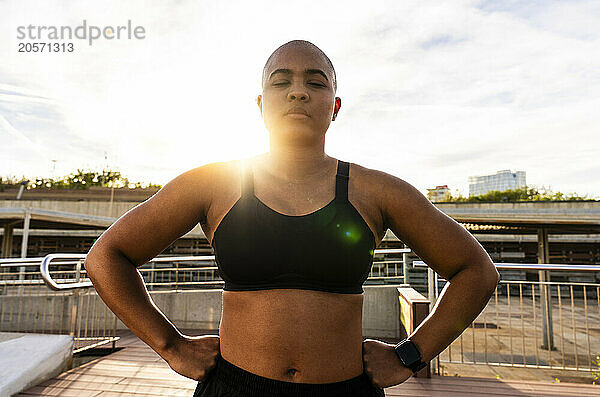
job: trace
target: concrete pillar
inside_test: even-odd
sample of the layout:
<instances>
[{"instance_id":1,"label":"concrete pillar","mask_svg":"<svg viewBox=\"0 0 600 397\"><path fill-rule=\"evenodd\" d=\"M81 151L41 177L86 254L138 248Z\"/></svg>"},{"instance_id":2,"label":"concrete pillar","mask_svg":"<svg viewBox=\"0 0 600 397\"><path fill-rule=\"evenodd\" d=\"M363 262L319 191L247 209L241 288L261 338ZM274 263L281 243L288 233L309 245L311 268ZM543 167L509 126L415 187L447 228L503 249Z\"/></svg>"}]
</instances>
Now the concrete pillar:
<instances>
[{"instance_id":1,"label":"concrete pillar","mask_svg":"<svg viewBox=\"0 0 600 397\"><path fill-rule=\"evenodd\" d=\"M0 258L10 258L12 253L13 238L13 234L14 226L10 225L5 225L3 228L3 235L0 256Z\"/></svg>"},{"instance_id":2,"label":"concrete pillar","mask_svg":"<svg viewBox=\"0 0 600 397\"><path fill-rule=\"evenodd\" d=\"M539 347L546 350L556 350L553 341L552 313L551 300L551 290L548 285L540 284L540 301L542 318L543 332L543 344ZM538 229L538 263L543 264L549 264L549 252L548 233L546 228L543 227ZM540 282L545 282L550 281L550 272L546 270L540 270L538 273Z\"/></svg>"},{"instance_id":3,"label":"concrete pillar","mask_svg":"<svg viewBox=\"0 0 600 397\"><path fill-rule=\"evenodd\" d=\"M23 225L23 229L21 249L21 258L26 258L27 254L28 241L30 225L31 212L29 209L25 209L25 215ZM25 275L26 267L22 265L19 269L19 280L25 280ZM17 294L20 295L22 294L24 290L23 285L20 285L17 290Z\"/></svg>"},{"instance_id":4,"label":"concrete pillar","mask_svg":"<svg viewBox=\"0 0 600 397\"><path fill-rule=\"evenodd\" d=\"M436 274L428 265L427 269L428 279L428 297L430 304L430 311L433 311L437 298L438 291L437 290L437 284L434 279L435 279Z\"/></svg>"},{"instance_id":5,"label":"concrete pillar","mask_svg":"<svg viewBox=\"0 0 600 397\"><path fill-rule=\"evenodd\" d=\"M21 258L26 258L27 254L28 241L30 226L31 212L28 208L25 211L25 216L23 224L23 233L22 237L21 254Z\"/></svg>"},{"instance_id":6,"label":"concrete pillar","mask_svg":"<svg viewBox=\"0 0 600 397\"><path fill-rule=\"evenodd\" d=\"M403 269L404 283L408 285L410 285L409 275L408 270L409 272L408 265L408 255L407 253L403 253Z\"/></svg>"}]
</instances>

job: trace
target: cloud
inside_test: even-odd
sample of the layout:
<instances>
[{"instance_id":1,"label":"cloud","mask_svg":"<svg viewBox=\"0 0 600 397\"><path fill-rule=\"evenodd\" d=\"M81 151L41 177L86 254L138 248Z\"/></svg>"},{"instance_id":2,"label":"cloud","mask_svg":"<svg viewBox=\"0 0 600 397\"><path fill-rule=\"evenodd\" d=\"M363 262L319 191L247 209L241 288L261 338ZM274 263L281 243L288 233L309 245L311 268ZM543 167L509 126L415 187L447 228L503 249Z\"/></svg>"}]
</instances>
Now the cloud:
<instances>
[{"instance_id":1,"label":"cloud","mask_svg":"<svg viewBox=\"0 0 600 397\"><path fill-rule=\"evenodd\" d=\"M0 3L0 115L21 134L43 148L43 156L25 153L6 164L11 173L27 169L40 174L45 173L51 158L58 158L57 167L67 172L83 165L105 165L104 154L108 152L109 162L125 174L163 183L186 169L212 161L235 158L268 150L268 138L254 101L259 92L262 67L270 52L283 43L296 37L313 41L327 53L336 68L342 105L340 114L327 133L326 152L400 176L422 190L440 183L453 188L467 188L467 176L509 168L526 170L529 182L565 190L584 187L568 175L571 170L588 176L597 161L588 148L599 147L597 108L600 95L599 10L596 2L397 1L347 2L343 8L331 3L306 2L300 7L272 1L243 2L175 1L149 5L140 1L106 3L90 2L65 3L56 1L36 2L25 0ZM29 24L80 24L83 19L98 25L120 24L129 20L146 28L146 40L96 41L92 47L80 42L73 54L18 54L15 26ZM585 188L600 195L600 181L589 181Z\"/></svg>"},{"instance_id":2,"label":"cloud","mask_svg":"<svg viewBox=\"0 0 600 397\"><path fill-rule=\"evenodd\" d=\"M510 1L486 0L476 2L474 7L489 13L503 13L519 19L537 29L554 33L561 36L566 36L581 40L594 40L600 37L599 32L596 28L600 12L600 3L584 0L574 0L567 2L556 0L551 0L528 2L514 0Z\"/></svg>"},{"instance_id":3,"label":"cloud","mask_svg":"<svg viewBox=\"0 0 600 397\"><path fill-rule=\"evenodd\" d=\"M441 35L433 37L424 42L420 44L420 47L425 50L436 49L439 47L444 46L453 45L465 42L467 38L459 38L451 36L452 35Z\"/></svg>"}]
</instances>

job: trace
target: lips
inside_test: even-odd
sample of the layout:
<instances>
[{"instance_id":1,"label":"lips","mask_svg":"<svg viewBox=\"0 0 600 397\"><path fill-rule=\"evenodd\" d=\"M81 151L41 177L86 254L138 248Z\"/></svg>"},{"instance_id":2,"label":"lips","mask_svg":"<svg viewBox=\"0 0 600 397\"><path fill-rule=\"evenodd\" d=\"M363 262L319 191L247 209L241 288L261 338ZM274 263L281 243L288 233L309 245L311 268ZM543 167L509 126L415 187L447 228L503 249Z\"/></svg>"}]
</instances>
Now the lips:
<instances>
[{"instance_id":1,"label":"lips","mask_svg":"<svg viewBox=\"0 0 600 397\"><path fill-rule=\"evenodd\" d=\"M300 107L294 107L290 109L285 113L286 115L297 114L308 116L309 116L306 110Z\"/></svg>"}]
</instances>

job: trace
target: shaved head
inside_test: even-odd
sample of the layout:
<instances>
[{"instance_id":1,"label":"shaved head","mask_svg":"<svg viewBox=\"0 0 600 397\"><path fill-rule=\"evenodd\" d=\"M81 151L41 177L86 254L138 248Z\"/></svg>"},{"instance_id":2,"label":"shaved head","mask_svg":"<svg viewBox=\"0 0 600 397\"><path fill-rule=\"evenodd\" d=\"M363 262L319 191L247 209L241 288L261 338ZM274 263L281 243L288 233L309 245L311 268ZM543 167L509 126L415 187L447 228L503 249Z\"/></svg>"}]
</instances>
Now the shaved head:
<instances>
[{"instance_id":1,"label":"shaved head","mask_svg":"<svg viewBox=\"0 0 600 397\"><path fill-rule=\"evenodd\" d=\"M337 90L337 81L336 77L335 70L331 61L323 51L311 42L304 40L293 40L284 44L279 47L271 54L267 60L263 69L262 80L262 86L264 87L265 82L267 79L267 74L270 68L273 61L281 52L290 50L299 49L307 49L311 50L315 52L325 60L326 64L330 67L332 76L332 83L335 93Z\"/></svg>"}]
</instances>

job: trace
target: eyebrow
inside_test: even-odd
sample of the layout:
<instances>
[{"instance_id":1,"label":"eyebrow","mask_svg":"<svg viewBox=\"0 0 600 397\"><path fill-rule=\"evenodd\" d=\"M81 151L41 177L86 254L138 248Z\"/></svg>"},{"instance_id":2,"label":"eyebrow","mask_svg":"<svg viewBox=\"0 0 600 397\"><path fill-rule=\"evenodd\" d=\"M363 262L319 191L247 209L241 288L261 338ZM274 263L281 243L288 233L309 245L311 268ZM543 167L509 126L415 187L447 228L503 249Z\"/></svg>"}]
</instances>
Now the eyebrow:
<instances>
[{"instance_id":1,"label":"eyebrow","mask_svg":"<svg viewBox=\"0 0 600 397\"><path fill-rule=\"evenodd\" d=\"M305 68L304 73L309 74L319 74L323 76L328 82L329 80L327 76L322 70L318 69L306 69ZM292 70L283 68L284 69L277 69L271 73L269 79L275 75L276 73L289 74L293 74Z\"/></svg>"}]
</instances>

